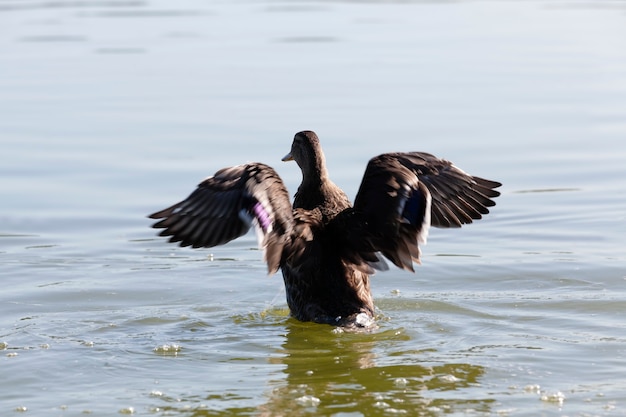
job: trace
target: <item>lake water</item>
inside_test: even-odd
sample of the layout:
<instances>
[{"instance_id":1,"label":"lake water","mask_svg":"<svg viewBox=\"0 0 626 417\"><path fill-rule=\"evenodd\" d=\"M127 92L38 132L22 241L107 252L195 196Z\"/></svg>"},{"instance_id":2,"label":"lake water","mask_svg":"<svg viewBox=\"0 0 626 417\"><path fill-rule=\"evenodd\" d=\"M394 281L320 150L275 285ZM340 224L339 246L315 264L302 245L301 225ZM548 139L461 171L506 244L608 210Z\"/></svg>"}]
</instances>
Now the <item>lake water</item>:
<instances>
[{"instance_id":1,"label":"lake water","mask_svg":"<svg viewBox=\"0 0 626 417\"><path fill-rule=\"evenodd\" d=\"M66 416L127 414L169 416L389 416L624 416L626 409L626 3L617 1L361 2L307 1L23 1L0 1L0 415ZM184 198L200 180L223 167L255 160L274 165L293 193L301 177L297 165L280 163L296 131L313 128L320 136L333 180L354 196L368 158L386 151L426 151L451 160L472 174L503 182L502 195L487 218L459 230L432 230L415 275L394 268L372 278L380 328L371 334L340 333L330 326L298 322L288 317L281 274L268 277L253 233L213 250L180 249L157 237L146 215Z\"/></svg>"}]
</instances>

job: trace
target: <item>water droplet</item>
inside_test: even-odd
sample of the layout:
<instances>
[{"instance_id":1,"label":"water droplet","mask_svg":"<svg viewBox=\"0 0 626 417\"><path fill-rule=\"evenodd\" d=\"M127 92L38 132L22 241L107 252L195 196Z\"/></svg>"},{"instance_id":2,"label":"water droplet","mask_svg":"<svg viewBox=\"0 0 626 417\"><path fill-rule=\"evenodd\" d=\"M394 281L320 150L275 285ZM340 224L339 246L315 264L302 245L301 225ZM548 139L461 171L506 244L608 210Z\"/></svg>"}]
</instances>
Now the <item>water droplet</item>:
<instances>
[{"instance_id":1,"label":"water droplet","mask_svg":"<svg viewBox=\"0 0 626 417\"><path fill-rule=\"evenodd\" d=\"M295 401L299 404L303 406L308 406L317 407L320 403L321 402L319 398L309 395L305 395L295 399Z\"/></svg>"},{"instance_id":2,"label":"water droplet","mask_svg":"<svg viewBox=\"0 0 626 417\"><path fill-rule=\"evenodd\" d=\"M387 403L382 401L378 401L373 404L373 407L378 408L382 408L386 409L390 407L391 406Z\"/></svg>"},{"instance_id":3,"label":"water droplet","mask_svg":"<svg viewBox=\"0 0 626 417\"><path fill-rule=\"evenodd\" d=\"M404 378L397 378L394 380L394 384L396 387L403 388L407 386L408 380Z\"/></svg>"},{"instance_id":4,"label":"water droplet","mask_svg":"<svg viewBox=\"0 0 626 417\"><path fill-rule=\"evenodd\" d=\"M564 394L559 391L551 394L545 393L541 396L541 400L545 402L554 403L560 405L562 405L565 399L565 398Z\"/></svg>"},{"instance_id":5,"label":"water droplet","mask_svg":"<svg viewBox=\"0 0 626 417\"><path fill-rule=\"evenodd\" d=\"M181 350L181 346L176 344L165 344L155 347L153 350L155 353L163 355L167 355L176 356Z\"/></svg>"},{"instance_id":6,"label":"water droplet","mask_svg":"<svg viewBox=\"0 0 626 417\"><path fill-rule=\"evenodd\" d=\"M452 383L458 382L458 378L453 375L452 375L448 374L450 375L445 375L439 376L439 380L443 382Z\"/></svg>"},{"instance_id":7,"label":"water droplet","mask_svg":"<svg viewBox=\"0 0 626 417\"><path fill-rule=\"evenodd\" d=\"M525 392L534 393L540 394L540 385L536 384L525 385L524 390Z\"/></svg>"},{"instance_id":8,"label":"water droplet","mask_svg":"<svg viewBox=\"0 0 626 417\"><path fill-rule=\"evenodd\" d=\"M366 314L364 313L360 313L355 317L355 321L359 326L366 327L370 327L375 323L373 319Z\"/></svg>"},{"instance_id":9,"label":"water droplet","mask_svg":"<svg viewBox=\"0 0 626 417\"><path fill-rule=\"evenodd\" d=\"M402 409L398 409L390 407L385 409L385 413L388 414L407 414L407 410Z\"/></svg>"}]
</instances>

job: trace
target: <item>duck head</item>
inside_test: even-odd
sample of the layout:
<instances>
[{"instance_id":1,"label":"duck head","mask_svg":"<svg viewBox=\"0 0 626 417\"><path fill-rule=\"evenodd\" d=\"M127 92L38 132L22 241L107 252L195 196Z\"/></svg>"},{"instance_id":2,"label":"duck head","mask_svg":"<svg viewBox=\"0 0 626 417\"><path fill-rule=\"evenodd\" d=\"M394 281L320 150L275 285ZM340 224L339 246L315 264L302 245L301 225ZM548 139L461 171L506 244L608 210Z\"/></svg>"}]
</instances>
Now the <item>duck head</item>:
<instances>
[{"instance_id":1,"label":"duck head","mask_svg":"<svg viewBox=\"0 0 626 417\"><path fill-rule=\"evenodd\" d=\"M312 131L300 131L294 137L290 152L282 158L282 161L289 161L293 160L297 163L301 170L303 175L303 183L308 181L324 179L328 176L325 163L325 158L317 135Z\"/></svg>"}]
</instances>

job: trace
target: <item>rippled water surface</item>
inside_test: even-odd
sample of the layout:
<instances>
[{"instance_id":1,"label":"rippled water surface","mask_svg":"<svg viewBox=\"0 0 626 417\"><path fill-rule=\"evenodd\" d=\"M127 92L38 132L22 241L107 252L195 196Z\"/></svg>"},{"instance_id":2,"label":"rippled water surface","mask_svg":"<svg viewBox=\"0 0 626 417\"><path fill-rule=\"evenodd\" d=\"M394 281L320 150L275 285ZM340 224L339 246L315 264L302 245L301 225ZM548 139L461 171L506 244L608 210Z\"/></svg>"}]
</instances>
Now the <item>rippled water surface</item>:
<instances>
[{"instance_id":1,"label":"rippled water surface","mask_svg":"<svg viewBox=\"0 0 626 417\"><path fill-rule=\"evenodd\" d=\"M137 415L374 416L379 415L626 416L626 4L618 1L504 2L386 2L42 1L0 1L0 376L0 415ZM280 163L296 131L313 128L320 135L333 179L353 197L368 158L385 151L421 150L449 159L470 173L504 182L497 205L485 219L459 230L433 230L416 275L393 269L372 278L380 328L373 333L357 334L289 319L280 274L268 277L253 233L218 249L180 249L157 237L146 215L186 196L202 178L225 166L256 160L274 165L293 193L301 177L297 165Z\"/></svg>"}]
</instances>

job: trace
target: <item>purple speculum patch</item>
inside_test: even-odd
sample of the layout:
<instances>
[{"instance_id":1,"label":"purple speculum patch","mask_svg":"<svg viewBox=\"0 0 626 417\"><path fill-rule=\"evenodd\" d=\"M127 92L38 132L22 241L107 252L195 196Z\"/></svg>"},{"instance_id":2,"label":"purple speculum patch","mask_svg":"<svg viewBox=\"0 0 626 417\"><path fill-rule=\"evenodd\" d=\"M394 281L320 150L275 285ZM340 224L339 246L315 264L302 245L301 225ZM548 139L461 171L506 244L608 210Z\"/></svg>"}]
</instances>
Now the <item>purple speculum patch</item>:
<instances>
[{"instance_id":1,"label":"purple speculum patch","mask_svg":"<svg viewBox=\"0 0 626 417\"><path fill-rule=\"evenodd\" d=\"M271 223L271 219L270 219L269 215L260 202L254 203L253 210L256 218L259 222L263 230L263 231L267 231Z\"/></svg>"}]
</instances>

